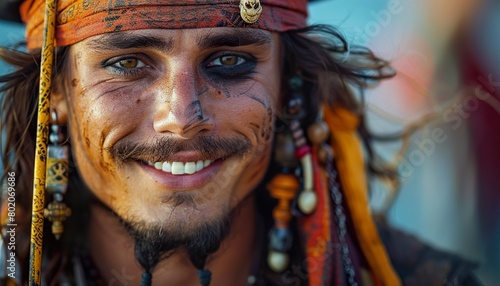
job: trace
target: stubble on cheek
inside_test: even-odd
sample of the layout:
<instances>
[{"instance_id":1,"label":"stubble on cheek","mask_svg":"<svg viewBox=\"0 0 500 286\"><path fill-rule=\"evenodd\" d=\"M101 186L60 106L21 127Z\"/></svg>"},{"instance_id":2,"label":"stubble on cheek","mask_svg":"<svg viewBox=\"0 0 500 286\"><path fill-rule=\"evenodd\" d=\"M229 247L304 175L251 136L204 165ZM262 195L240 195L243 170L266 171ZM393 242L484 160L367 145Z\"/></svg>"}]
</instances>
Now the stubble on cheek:
<instances>
[{"instance_id":1,"label":"stubble on cheek","mask_svg":"<svg viewBox=\"0 0 500 286\"><path fill-rule=\"evenodd\" d=\"M95 114L95 106L93 106L85 89L80 87L73 87L73 94L68 99L68 104L70 115L70 125L72 137L73 154L76 160L77 167L82 178L91 191L106 203L110 203L116 199L116 196L111 188L108 186L109 182L117 181L117 177L116 166L112 164L103 146L106 136L106 129L105 122L100 117ZM73 82L82 83L77 78L73 78Z\"/></svg>"},{"instance_id":2,"label":"stubble on cheek","mask_svg":"<svg viewBox=\"0 0 500 286\"><path fill-rule=\"evenodd\" d=\"M269 101L264 104L265 111L261 110L261 116L256 118L260 118L250 122L249 123L250 128L256 137L256 145L252 154L253 159L250 160L248 164L249 168L248 169L249 171L242 176L249 185L257 184L263 177L267 169L270 160L273 136L274 116L275 113L270 102Z\"/></svg>"}]
</instances>

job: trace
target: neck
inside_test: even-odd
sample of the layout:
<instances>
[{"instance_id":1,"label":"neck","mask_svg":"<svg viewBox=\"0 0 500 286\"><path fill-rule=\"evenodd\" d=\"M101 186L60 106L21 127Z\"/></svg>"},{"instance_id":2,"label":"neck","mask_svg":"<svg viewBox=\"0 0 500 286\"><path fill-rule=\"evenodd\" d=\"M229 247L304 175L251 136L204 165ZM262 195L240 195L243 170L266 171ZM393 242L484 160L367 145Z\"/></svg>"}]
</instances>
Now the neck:
<instances>
[{"instance_id":1,"label":"neck","mask_svg":"<svg viewBox=\"0 0 500 286\"><path fill-rule=\"evenodd\" d=\"M119 219L106 208L99 204L92 204L91 209L91 215L89 227L89 248L90 254L102 278L108 283L114 283L118 282L125 285L140 285L142 271L134 255L134 241L120 224ZM229 234L223 242L219 250L207 259L206 268L212 272L212 285L245 285L252 266L256 241L256 216L254 198L251 197L241 203L234 215L233 222ZM177 251L173 255L159 263L153 272L153 285L199 285L196 271L185 252Z\"/></svg>"}]
</instances>

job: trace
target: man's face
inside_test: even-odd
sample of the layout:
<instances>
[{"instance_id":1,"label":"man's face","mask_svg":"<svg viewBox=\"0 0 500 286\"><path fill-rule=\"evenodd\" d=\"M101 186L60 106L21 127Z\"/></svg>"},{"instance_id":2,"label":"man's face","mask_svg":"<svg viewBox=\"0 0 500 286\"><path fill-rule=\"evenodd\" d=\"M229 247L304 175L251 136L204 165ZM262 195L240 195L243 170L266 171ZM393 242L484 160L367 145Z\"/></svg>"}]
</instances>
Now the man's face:
<instances>
[{"instance_id":1,"label":"man's face","mask_svg":"<svg viewBox=\"0 0 500 286\"><path fill-rule=\"evenodd\" d=\"M280 91L279 43L277 34L251 29L208 28L183 30L144 30L106 34L92 37L73 45L70 49L71 81L67 98L68 120L73 152L79 172L87 185L100 200L128 222L143 222L154 226L193 228L205 221L215 220L227 214L256 187L266 171L270 155L273 121Z\"/></svg>"}]
</instances>

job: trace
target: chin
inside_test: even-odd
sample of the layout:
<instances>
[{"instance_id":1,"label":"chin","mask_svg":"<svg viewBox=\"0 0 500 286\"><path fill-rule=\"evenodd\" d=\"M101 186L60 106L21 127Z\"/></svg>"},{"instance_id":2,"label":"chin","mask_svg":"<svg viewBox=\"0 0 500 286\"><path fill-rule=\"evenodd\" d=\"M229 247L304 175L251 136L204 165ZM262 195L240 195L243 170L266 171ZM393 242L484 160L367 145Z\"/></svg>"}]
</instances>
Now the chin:
<instances>
[{"instance_id":1,"label":"chin","mask_svg":"<svg viewBox=\"0 0 500 286\"><path fill-rule=\"evenodd\" d=\"M191 191L171 192L164 194L156 200L146 199L142 196L136 197L138 198L131 201L135 202L118 208L114 211L124 220L132 224L138 223L142 223L149 226L162 226L167 229L175 228L179 226L191 228L208 221L217 221L231 213L233 207L230 201L229 194L224 198L220 193L217 197L209 196L205 190L195 190Z\"/></svg>"}]
</instances>

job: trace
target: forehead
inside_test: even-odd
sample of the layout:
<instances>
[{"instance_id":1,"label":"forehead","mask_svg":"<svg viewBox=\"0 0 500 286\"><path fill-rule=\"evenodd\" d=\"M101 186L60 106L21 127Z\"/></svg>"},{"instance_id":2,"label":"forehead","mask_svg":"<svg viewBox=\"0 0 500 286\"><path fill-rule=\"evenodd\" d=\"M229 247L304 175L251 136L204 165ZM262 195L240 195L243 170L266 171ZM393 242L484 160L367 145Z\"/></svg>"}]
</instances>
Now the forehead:
<instances>
[{"instance_id":1,"label":"forehead","mask_svg":"<svg viewBox=\"0 0 500 286\"><path fill-rule=\"evenodd\" d=\"M109 50L139 48L151 48L161 50L167 52L175 48L187 48L188 44L190 48L194 47L202 50L224 46L228 47L249 46L255 45L270 48L277 40L277 33L273 33L259 29L231 28L201 28L197 29L151 29L108 33L91 37L79 43L86 49L93 50Z\"/></svg>"}]
</instances>

